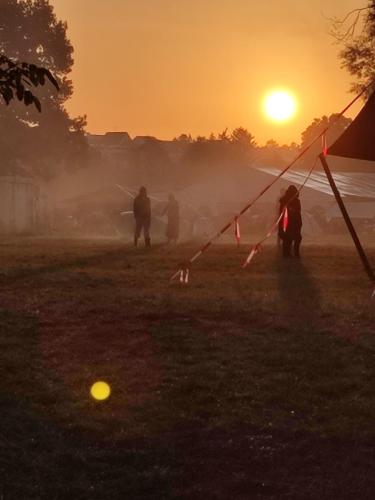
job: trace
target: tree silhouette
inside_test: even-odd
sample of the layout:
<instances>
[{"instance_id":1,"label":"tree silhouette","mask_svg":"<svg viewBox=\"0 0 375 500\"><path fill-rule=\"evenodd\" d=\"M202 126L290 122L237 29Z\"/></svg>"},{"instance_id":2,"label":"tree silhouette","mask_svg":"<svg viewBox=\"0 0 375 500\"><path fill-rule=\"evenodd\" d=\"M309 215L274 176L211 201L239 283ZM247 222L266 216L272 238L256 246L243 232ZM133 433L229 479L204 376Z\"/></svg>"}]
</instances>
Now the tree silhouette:
<instances>
[{"instance_id":1,"label":"tree silhouette","mask_svg":"<svg viewBox=\"0 0 375 500\"><path fill-rule=\"evenodd\" d=\"M207 138L204 136L198 135L196 138L196 142L198 143L207 142Z\"/></svg>"},{"instance_id":2,"label":"tree silhouette","mask_svg":"<svg viewBox=\"0 0 375 500\"><path fill-rule=\"evenodd\" d=\"M278 143L274 139L271 139L267 140L267 141L265 145L266 148L271 148L275 149L280 147Z\"/></svg>"},{"instance_id":3,"label":"tree silhouette","mask_svg":"<svg viewBox=\"0 0 375 500\"><path fill-rule=\"evenodd\" d=\"M193 141L193 140L190 134L183 134L185 133L181 134L178 137L174 138L174 141L176 141L184 143L192 143Z\"/></svg>"},{"instance_id":4,"label":"tree silhouette","mask_svg":"<svg viewBox=\"0 0 375 500\"><path fill-rule=\"evenodd\" d=\"M14 103L10 106L0 106L0 153L2 160L0 168L2 173L13 172L22 164L22 169L34 175L48 179L56 175L63 169L71 169L79 167L87 159L88 147L84 132L85 117L70 118L64 103L71 97L73 90L72 83L68 77L73 65L73 48L66 34L67 24L57 19L49 0L0 0L0 53L5 55L12 61L27 61L28 65L22 68L22 62L18 69L29 71L31 85L24 85L24 90L31 92L34 97L32 101L29 92L23 96L22 105L18 101L17 89L13 89ZM59 83L59 92L51 85L45 85L38 88L37 99L32 89L44 79L48 79L51 73ZM3 97L6 101L11 95L8 90ZM39 103L44 113L39 113ZM27 103L33 103L33 106L23 106ZM39 68L44 68L43 75Z\"/></svg>"},{"instance_id":5,"label":"tree silhouette","mask_svg":"<svg viewBox=\"0 0 375 500\"><path fill-rule=\"evenodd\" d=\"M315 118L311 124L301 133L301 149L303 149L309 145L325 128L330 127L326 135L326 143L327 147L333 144L349 125L352 121L351 119L344 116L340 116L339 119L337 114L332 114L329 116L324 116L320 118ZM311 163L322 151L322 141L317 141L304 156L304 163Z\"/></svg>"},{"instance_id":6,"label":"tree silhouette","mask_svg":"<svg viewBox=\"0 0 375 500\"><path fill-rule=\"evenodd\" d=\"M355 9L351 11L342 19L331 19L333 28L332 34L339 43L343 44L343 48L340 54L342 66L357 79L352 85L352 91L358 92L370 86L367 93L368 94L374 89L375 75L375 0L371 0L366 7Z\"/></svg>"},{"instance_id":7,"label":"tree silhouette","mask_svg":"<svg viewBox=\"0 0 375 500\"><path fill-rule=\"evenodd\" d=\"M46 77L54 86L59 91L59 87L57 82L49 70L35 65L24 62L20 63L11 60L4 55L0 55L0 93L8 106L10 101L16 98L27 106L31 104L35 105L39 112L41 111L41 105L39 100L29 88L45 85Z\"/></svg>"},{"instance_id":8,"label":"tree silhouette","mask_svg":"<svg viewBox=\"0 0 375 500\"><path fill-rule=\"evenodd\" d=\"M256 146L255 137L246 129L242 127L239 127L232 131L231 138L232 142L239 145L244 148L251 148Z\"/></svg>"},{"instance_id":9,"label":"tree silhouette","mask_svg":"<svg viewBox=\"0 0 375 500\"><path fill-rule=\"evenodd\" d=\"M218 140L223 141L230 141L230 137L228 133L228 127L218 134Z\"/></svg>"}]
</instances>

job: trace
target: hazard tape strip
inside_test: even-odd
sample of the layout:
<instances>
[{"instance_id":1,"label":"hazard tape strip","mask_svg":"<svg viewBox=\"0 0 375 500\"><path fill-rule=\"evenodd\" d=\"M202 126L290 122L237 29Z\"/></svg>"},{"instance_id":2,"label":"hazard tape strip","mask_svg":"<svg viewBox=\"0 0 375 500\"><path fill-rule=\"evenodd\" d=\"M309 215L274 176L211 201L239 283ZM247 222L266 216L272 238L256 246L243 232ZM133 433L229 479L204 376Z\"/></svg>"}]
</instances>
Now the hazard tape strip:
<instances>
[{"instance_id":1,"label":"hazard tape strip","mask_svg":"<svg viewBox=\"0 0 375 500\"><path fill-rule=\"evenodd\" d=\"M289 221L289 216L288 207L286 206L284 210L283 217L283 228L284 234L287 230Z\"/></svg>"},{"instance_id":2,"label":"hazard tape strip","mask_svg":"<svg viewBox=\"0 0 375 500\"><path fill-rule=\"evenodd\" d=\"M235 238L237 242L237 245L240 246L240 238L241 240L240 227L238 217L236 217L235 222Z\"/></svg>"}]
</instances>

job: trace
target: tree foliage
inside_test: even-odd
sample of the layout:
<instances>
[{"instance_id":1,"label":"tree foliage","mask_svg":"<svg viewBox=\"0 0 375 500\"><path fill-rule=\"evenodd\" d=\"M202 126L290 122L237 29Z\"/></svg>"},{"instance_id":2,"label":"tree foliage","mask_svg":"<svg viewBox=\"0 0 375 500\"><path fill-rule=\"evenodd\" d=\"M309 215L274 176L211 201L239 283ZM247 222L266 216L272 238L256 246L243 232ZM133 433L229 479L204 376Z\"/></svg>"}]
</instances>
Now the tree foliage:
<instances>
[{"instance_id":1,"label":"tree foliage","mask_svg":"<svg viewBox=\"0 0 375 500\"><path fill-rule=\"evenodd\" d=\"M184 134L180 134L178 137L174 138L174 141L184 143L192 143L193 141L192 136L189 134L182 133Z\"/></svg>"},{"instance_id":2,"label":"tree foliage","mask_svg":"<svg viewBox=\"0 0 375 500\"><path fill-rule=\"evenodd\" d=\"M55 86L56 90L60 90L57 82L49 70L26 62L19 63L11 60L4 55L0 54L0 93L8 106L11 101L16 98L27 106L31 104L35 105L39 112L41 112L41 105L39 100L30 89L32 87L44 86L46 78Z\"/></svg>"},{"instance_id":3,"label":"tree foliage","mask_svg":"<svg viewBox=\"0 0 375 500\"><path fill-rule=\"evenodd\" d=\"M320 118L315 118L311 124L301 133L301 149L303 149L313 142L315 138L329 126L330 127L326 135L326 143L327 147L333 144L350 124L352 120L344 116L340 116L336 114L332 114L329 116L323 116ZM322 151L322 142L318 140L304 156L304 163L311 163Z\"/></svg>"},{"instance_id":4,"label":"tree foliage","mask_svg":"<svg viewBox=\"0 0 375 500\"><path fill-rule=\"evenodd\" d=\"M218 134L218 140L225 141L230 141L230 137L228 133L228 128L227 128L223 130L223 131Z\"/></svg>"},{"instance_id":5,"label":"tree foliage","mask_svg":"<svg viewBox=\"0 0 375 500\"><path fill-rule=\"evenodd\" d=\"M340 56L342 61L342 65L349 73L355 77L355 81L352 85L352 91L358 92L368 87L368 94L374 89L375 75L375 0L370 0L367 6L349 12L342 20L336 19L332 20L334 29L333 35L343 46Z\"/></svg>"},{"instance_id":6,"label":"tree foliage","mask_svg":"<svg viewBox=\"0 0 375 500\"><path fill-rule=\"evenodd\" d=\"M270 139L266 142L265 147L269 148L273 148L276 149L280 147L278 143L274 139Z\"/></svg>"},{"instance_id":7,"label":"tree foliage","mask_svg":"<svg viewBox=\"0 0 375 500\"><path fill-rule=\"evenodd\" d=\"M25 100L18 102L17 91L12 93L17 97L11 106L0 106L0 153L2 160L1 173L15 172L20 168L34 175L45 178L51 178L63 170L77 168L87 158L88 148L84 133L85 117L70 118L64 104L72 96L73 88L69 75L73 64L73 48L67 37L67 25L56 18L54 11L48 0L0 0L0 53L13 61L27 61L28 65L20 70L29 71L30 83L39 83L53 74L59 85L59 92L51 85L41 86L38 90L37 102L33 99L34 106L24 106ZM26 92L26 102L30 102L31 96ZM38 101L43 109L41 114L38 110L39 106ZM43 74L38 68L44 68ZM30 90L26 85L24 90Z\"/></svg>"},{"instance_id":8,"label":"tree foliage","mask_svg":"<svg viewBox=\"0 0 375 500\"><path fill-rule=\"evenodd\" d=\"M246 129L242 127L239 127L232 131L231 138L232 142L239 145L244 148L251 148L256 146L255 137Z\"/></svg>"}]
</instances>

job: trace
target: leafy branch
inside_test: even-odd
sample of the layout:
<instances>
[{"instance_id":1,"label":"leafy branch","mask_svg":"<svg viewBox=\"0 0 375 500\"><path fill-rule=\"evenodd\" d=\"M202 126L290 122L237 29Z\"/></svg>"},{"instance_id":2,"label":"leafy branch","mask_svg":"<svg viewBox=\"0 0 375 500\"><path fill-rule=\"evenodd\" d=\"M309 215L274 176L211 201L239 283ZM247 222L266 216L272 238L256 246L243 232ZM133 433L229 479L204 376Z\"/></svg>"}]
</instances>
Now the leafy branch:
<instances>
[{"instance_id":1,"label":"leafy branch","mask_svg":"<svg viewBox=\"0 0 375 500\"><path fill-rule=\"evenodd\" d=\"M4 55L0 53L0 92L7 106L13 99L17 99L22 102L27 106L34 104L40 113L41 111L41 104L39 100L30 89L34 87L43 86L47 80L59 91L59 86L56 80L50 71L42 67L24 62L13 61Z\"/></svg>"}]
</instances>

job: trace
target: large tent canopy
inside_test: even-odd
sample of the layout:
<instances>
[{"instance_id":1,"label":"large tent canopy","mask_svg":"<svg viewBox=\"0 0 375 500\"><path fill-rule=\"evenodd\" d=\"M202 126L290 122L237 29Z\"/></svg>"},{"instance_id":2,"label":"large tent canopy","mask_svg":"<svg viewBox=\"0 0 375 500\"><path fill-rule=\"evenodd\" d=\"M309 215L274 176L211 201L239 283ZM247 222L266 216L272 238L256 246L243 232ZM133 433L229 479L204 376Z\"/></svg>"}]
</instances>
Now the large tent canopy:
<instances>
[{"instance_id":1,"label":"large tent canopy","mask_svg":"<svg viewBox=\"0 0 375 500\"><path fill-rule=\"evenodd\" d=\"M343 197L352 196L375 200L375 165L374 167L374 173L360 172L353 171L353 172L344 171L344 172L333 169L335 181L338 188ZM317 169L311 173L309 178L306 182L305 186L319 192L333 196L332 190L329 184L326 174L321 169ZM306 171L296 170L288 170L283 176L284 179L294 184L302 184L306 178ZM258 167L258 169L273 176L279 176L280 170L274 167Z\"/></svg>"},{"instance_id":2,"label":"large tent canopy","mask_svg":"<svg viewBox=\"0 0 375 500\"><path fill-rule=\"evenodd\" d=\"M335 143L328 148L328 154L330 155L369 161L375 161L375 91L367 101L365 105L351 124L336 141Z\"/></svg>"}]
</instances>

